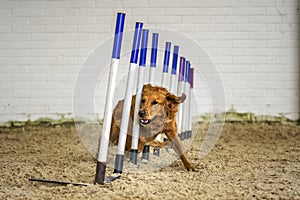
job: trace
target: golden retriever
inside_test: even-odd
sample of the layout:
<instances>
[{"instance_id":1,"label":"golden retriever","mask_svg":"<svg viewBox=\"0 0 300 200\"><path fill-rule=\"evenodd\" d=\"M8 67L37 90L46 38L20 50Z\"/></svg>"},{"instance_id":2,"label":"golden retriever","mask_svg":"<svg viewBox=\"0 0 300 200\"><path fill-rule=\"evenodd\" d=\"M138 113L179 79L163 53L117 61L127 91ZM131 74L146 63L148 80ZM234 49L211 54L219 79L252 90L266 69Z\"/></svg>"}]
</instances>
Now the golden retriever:
<instances>
[{"instance_id":1,"label":"golden retriever","mask_svg":"<svg viewBox=\"0 0 300 200\"><path fill-rule=\"evenodd\" d=\"M140 109L138 113L139 117L139 122L140 128L138 146L138 154L143 150L145 145L148 144L153 147L158 147L160 148L169 145L170 143L177 154L181 159L185 167L188 171L195 171L195 166L190 161L185 152L180 139L177 133L176 114L178 110L178 105L184 101L186 97L184 93L180 98L172 94L164 88L148 84L143 86ZM112 119L110 138L110 141L117 146L118 143L122 113L124 100L120 100L114 109ZM125 150L129 152L131 150L131 146L133 119L135 103L135 94L132 98L130 116L130 120L128 128L128 132L126 141ZM170 142L164 142L156 141L155 139L161 132L165 134Z\"/></svg>"}]
</instances>

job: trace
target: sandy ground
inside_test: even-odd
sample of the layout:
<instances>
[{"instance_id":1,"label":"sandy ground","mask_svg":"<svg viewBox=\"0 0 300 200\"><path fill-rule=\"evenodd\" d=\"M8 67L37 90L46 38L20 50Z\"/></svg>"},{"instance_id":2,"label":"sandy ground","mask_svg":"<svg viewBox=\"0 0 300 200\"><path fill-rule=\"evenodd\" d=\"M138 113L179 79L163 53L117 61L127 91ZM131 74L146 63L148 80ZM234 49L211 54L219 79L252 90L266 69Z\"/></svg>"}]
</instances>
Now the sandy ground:
<instances>
[{"instance_id":1,"label":"sandy ground","mask_svg":"<svg viewBox=\"0 0 300 200\"><path fill-rule=\"evenodd\" d=\"M215 148L205 158L199 158L199 150L201 143L201 137L197 136L187 154L198 168L197 172L186 172L180 160L175 161L169 166L157 171L145 173L124 173L121 178L109 184L103 185L93 185L95 169L95 160L86 150L80 140L74 126L29 126L17 128L0 128L0 137L1 170L0 177L0 199L264 199L300 199L300 127L292 124L270 123L226 123L221 136ZM55 180L90 183L91 185L83 187L69 185L65 186L27 181L30 177ZM207 129L207 124L200 124L199 132L204 133Z\"/></svg>"}]
</instances>

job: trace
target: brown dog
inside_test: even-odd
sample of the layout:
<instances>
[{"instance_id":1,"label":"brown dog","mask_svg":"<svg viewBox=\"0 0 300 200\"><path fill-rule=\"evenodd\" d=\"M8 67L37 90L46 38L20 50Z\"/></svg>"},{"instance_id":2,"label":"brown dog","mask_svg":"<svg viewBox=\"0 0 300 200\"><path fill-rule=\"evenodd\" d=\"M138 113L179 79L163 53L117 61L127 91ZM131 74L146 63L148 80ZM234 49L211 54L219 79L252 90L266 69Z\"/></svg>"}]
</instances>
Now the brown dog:
<instances>
[{"instance_id":1,"label":"brown dog","mask_svg":"<svg viewBox=\"0 0 300 200\"><path fill-rule=\"evenodd\" d=\"M160 142L155 140L158 134L164 133L168 138L171 142L172 146L175 151L180 157L184 164L185 168L189 171L195 171L195 168L188 158L185 152L177 133L176 114L178 110L178 105L184 101L186 97L184 93L180 98L168 92L165 88L154 86L148 84L144 85L142 95L140 109L138 113L139 117L139 122L140 128L138 146L138 154L142 151L145 145L148 144L153 147L158 147L160 148L170 144L170 142ZM117 145L118 143L122 113L124 100L120 100L114 109L113 114L111 127L110 140L113 144ZM128 133L132 133L133 119L135 103L135 94L132 98L131 109L130 113L131 119L129 123L128 129ZM131 141L132 137L131 134L127 134L125 149L127 151L131 151Z\"/></svg>"}]
</instances>

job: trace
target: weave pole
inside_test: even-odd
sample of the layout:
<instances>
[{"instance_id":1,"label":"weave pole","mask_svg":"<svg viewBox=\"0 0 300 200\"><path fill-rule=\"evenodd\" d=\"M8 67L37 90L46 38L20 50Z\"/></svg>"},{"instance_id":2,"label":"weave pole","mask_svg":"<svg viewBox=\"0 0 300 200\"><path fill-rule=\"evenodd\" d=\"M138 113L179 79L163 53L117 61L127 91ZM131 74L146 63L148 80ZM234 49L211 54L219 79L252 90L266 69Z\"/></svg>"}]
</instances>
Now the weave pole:
<instances>
[{"instance_id":1,"label":"weave pole","mask_svg":"<svg viewBox=\"0 0 300 200\"><path fill-rule=\"evenodd\" d=\"M163 86L167 85L167 78L169 69L170 52L171 46L171 42L166 42L165 44L164 59L163 64L163 68L161 82L161 87L165 87ZM154 155L159 156L160 154L160 149L158 148L154 148L153 153ZM163 141L163 138L161 134L157 136L156 139L160 141Z\"/></svg>"},{"instance_id":2,"label":"weave pole","mask_svg":"<svg viewBox=\"0 0 300 200\"><path fill-rule=\"evenodd\" d=\"M175 45L173 49L173 55L172 66L170 82L170 88L171 92L175 93L175 92L177 88L177 79L176 81L177 75L176 77L177 71L177 64L178 60L179 46Z\"/></svg>"},{"instance_id":3,"label":"weave pole","mask_svg":"<svg viewBox=\"0 0 300 200\"><path fill-rule=\"evenodd\" d=\"M167 85L166 81L167 79L169 64L170 56L171 42L166 42L165 47L164 57L163 68L161 83L162 84L161 86Z\"/></svg>"},{"instance_id":4,"label":"weave pole","mask_svg":"<svg viewBox=\"0 0 300 200\"><path fill-rule=\"evenodd\" d=\"M189 109L188 122L188 132L187 137L190 138L192 137L192 114L191 110L192 106L191 103L192 105L192 91L194 87L194 68L190 68L189 82L190 86L189 99L188 104L189 106L188 111Z\"/></svg>"},{"instance_id":5,"label":"weave pole","mask_svg":"<svg viewBox=\"0 0 300 200\"><path fill-rule=\"evenodd\" d=\"M177 93L179 95L181 95L183 92L184 73L185 67L186 62L184 57L180 57L180 62L178 78ZM178 135L181 136L181 130L182 124L183 112L183 108L182 104L179 104L178 116L177 120L178 124L177 123L178 131Z\"/></svg>"},{"instance_id":6,"label":"weave pole","mask_svg":"<svg viewBox=\"0 0 300 200\"><path fill-rule=\"evenodd\" d=\"M113 108L113 96L115 92L117 76L118 69L121 49L125 18L125 13L118 13L117 16L115 31L114 41L112 54L112 58L110 66L109 79L108 84L108 88L106 96L103 127L101 139L100 139L98 148L97 161L95 183L104 184L105 173L106 169L107 156L109 140L110 130L112 118Z\"/></svg>"},{"instance_id":7,"label":"weave pole","mask_svg":"<svg viewBox=\"0 0 300 200\"><path fill-rule=\"evenodd\" d=\"M157 54L158 42L159 34L157 33L153 33L152 36L152 46L151 50L150 65L149 79L149 83L154 83L155 72L156 68L157 58ZM148 144L147 143L144 147L142 154L142 160L149 160L150 145Z\"/></svg>"},{"instance_id":8,"label":"weave pole","mask_svg":"<svg viewBox=\"0 0 300 200\"><path fill-rule=\"evenodd\" d=\"M137 164L138 145L139 135L140 126L139 123L139 118L138 114L140 109L140 105L142 94L143 87L144 75L146 67L147 48L148 42L148 36L149 30L144 29L143 31L142 29L142 39L140 55L139 67L138 72L137 89L135 102L134 115L133 127L132 138L131 149L130 156L130 160L133 164Z\"/></svg>"},{"instance_id":9,"label":"weave pole","mask_svg":"<svg viewBox=\"0 0 300 200\"><path fill-rule=\"evenodd\" d=\"M182 114L181 138L182 140L187 139L188 122L189 112L188 102L189 100L189 94L190 90L189 83L190 65L190 62L186 60L185 70L184 77L183 86L183 90L186 95L187 98L185 102L183 102L182 109L182 110L183 116Z\"/></svg>"},{"instance_id":10,"label":"weave pole","mask_svg":"<svg viewBox=\"0 0 300 200\"><path fill-rule=\"evenodd\" d=\"M159 34L157 33L153 33L152 36L152 46L151 51L150 66L149 81L150 83L154 83L155 72L156 68L157 58L157 54L158 42Z\"/></svg>"},{"instance_id":11,"label":"weave pole","mask_svg":"<svg viewBox=\"0 0 300 200\"><path fill-rule=\"evenodd\" d=\"M138 56L140 43L143 24L139 22L136 23L136 24L134 36L130 62L128 74L127 83L124 101L123 108L121 125L120 126L120 131L118 143L118 149L115 161L114 174L121 174L123 169L123 165L125 148L127 133L130 115L132 96L131 92L133 89L135 76L136 76L135 70L137 67Z\"/></svg>"}]
</instances>

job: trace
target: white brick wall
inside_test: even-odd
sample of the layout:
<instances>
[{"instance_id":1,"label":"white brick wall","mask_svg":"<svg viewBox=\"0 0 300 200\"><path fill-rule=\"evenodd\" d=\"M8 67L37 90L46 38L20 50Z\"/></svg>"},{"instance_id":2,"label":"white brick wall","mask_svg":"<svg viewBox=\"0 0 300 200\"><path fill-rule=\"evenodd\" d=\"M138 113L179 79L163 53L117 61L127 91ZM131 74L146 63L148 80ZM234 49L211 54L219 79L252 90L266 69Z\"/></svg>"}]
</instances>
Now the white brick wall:
<instances>
[{"instance_id":1,"label":"white brick wall","mask_svg":"<svg viewBox=\"0 0 300 200\"><path fill-rule=\"evenodd\" d=\"M100 43L112 36L116 12L121 11L126 12L126 29L130 31L136 21L143 21L147 27L162 27L174 29L192 38L202 46L216 65L223 80L226 94L226 111L232 107L239 112L251 112L261 115L283 115L292 119L299 119L299 33L299 1L295 0L71 0L0 0L0 122L11 120L32 120L42 117L58 118L62 114L72 117L72 94L77 72L87 56ZM208 92L203 83L199 80L199 97L201 104L201 114L210 111L210 102ZM210 72L205 66L199 66L202 72Z\"/></svg>"}]
</instances>

